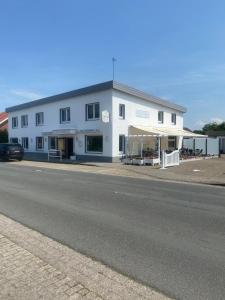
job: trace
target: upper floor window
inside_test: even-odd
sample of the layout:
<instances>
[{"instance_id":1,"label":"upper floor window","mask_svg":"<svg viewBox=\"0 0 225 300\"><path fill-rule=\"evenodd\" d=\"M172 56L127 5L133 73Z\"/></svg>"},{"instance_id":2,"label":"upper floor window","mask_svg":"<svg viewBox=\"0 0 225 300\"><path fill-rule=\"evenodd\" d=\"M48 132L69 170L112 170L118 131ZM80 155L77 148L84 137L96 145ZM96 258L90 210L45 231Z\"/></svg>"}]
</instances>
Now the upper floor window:
<instances>
[{"instance_id":1,"label":"upper floor window","mask_svg":"<svg viewBox=\"0 0 225 300\"><path fill-rule=\"evenodd\" d=\"M14 128L18 128L18 117L12 117L12 126L13 130Z\"/></svg>"},{"instance_id":2,"label":"upper floor window","mask_svg":"<svg viewBox=\"0 0 225 300\"><path fill-rule=\"evenodd\" d=\"M28 126L28 115L22 115L21 118L21 127L23 128Z\"/></svg>"},{"instance_id":3,"label":"upper floor window","mask_svg":"<svg viewBox=\"0 0 225 300\"><path fill-rule=\"evenodd\" d=\"M42 112L38 112L38 114L37 112L35 116L36 122L36 126L40 126L44 124L44 113Z\"/></svg>"},{"instance_id":4,"label":"upper floor window","mask_svg":"<svg viewBox=\"0 0 225 300\"><path fill-rule=\"evenodd\" d=\"M125 119L125 104L119 104L119 118L121 119Z\"/></svg>"},{"instance_id":5,"label":"upper floor window","mask_svg":"<svg viewBox=\"0 0 225 300\"><path fill-rule=\"evenodd\" d=\"M164 112L162 111L158 111L158 122L160 123L164 123Z\"/></svg>"},{"instance_id":6,"label":"upper floor window","mask_svg":"<svg viewBox=\"0 0 225 300\"><path fill-rule=\"evenodd\" d=\"M22 137L22 145L24 149L28 149L29 147L29 138L27 137Z\"/></svg>"},{"instance_id":7,"label":"upper floor window","mask_svg":"<svg viewBox=\"0 0 225 300\"><path fill-rule=\"evenodd\" d=\"M70 108L64 108L60 109L60 123L65 123L70 122Z\"/></svg>"},{"instance_id":8,"label":"upper floor window","mask_svg":"<svg viewBox=\"0 0 225 300\"><path fill-rule=\"evenodd\" d=\"M36 150L43 150L44 148L44 138L39 136L40 137L36 137Z\"/></svg>"},{"instance_id":9,"label":"upper floor window","mask_svg":"<svg viewBox=\"0 0 225 300\"><path fill-rule=\"evenodd\" d=\"M92 103L90 104L86 104L86 120L98 120L100 117L100 104L98 103Z\"/></svg>"},{"instance_id":10,"label":"upper floor window","mask_svg":"<svg viewBox=\"0 0 225 300\"><path fill-rule=\"evenodd\" d=\"M176 125L176 115L177 114L173 113L171 115L171 123L175 125Z\"/></svg>"}]
</instances>

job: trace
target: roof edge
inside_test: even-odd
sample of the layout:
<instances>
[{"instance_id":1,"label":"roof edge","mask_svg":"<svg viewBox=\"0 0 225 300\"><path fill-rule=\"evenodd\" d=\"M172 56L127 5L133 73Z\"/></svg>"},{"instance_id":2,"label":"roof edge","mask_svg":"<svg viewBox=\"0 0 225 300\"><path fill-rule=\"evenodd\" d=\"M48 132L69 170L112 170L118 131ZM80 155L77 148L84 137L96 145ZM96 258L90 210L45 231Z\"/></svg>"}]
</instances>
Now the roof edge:
<instances>
[{"instance_id":1,"label":"roof edge","mask_svg":"<svg viewBox=\"0 0 225 300\"><path fill-rule=\"evenodd\" d=\"M113 87L113 81L109 81L101 83L100 83L86 87L59 94L39 99L24 103L6 108L5 111L6 113L17 111L17 110L21 110L26 108L30 108L36 106L50 103L55 102L73 97L101 91L114 88Z\"/></svg>"},{"instance_id":2,"label":"roof edge","mask_svg":"<svg viewBox=\"0 0 225 300\"><path fill-rule=\"evenodd\" d=\"M113 88L120 91L127 93L131 95L136 96L145 100L150 101L154 103L168 107L181 112L186 113L187 111L188 110L184 107L175 103L165 100L147 93L132 87L126 85L116 81L113 81Z\"/></svg>"},{"instance_id":3,"label":"roof edge","mask_svg":"<svg viewBox=\"0 0 225 300\"><path fill-rule=\"evenodd\" d=\"M86 87L55 95L24 103L6 108L5 111L7 113L15 111L33 107L35 106L47 104L74 97L84 95L109 89L114 89L148 101L179 111L183 113L187 111L185 107L179 105L171 102L149 94L134 88L118 82L112 80Z\"/></svg>"}]
</instances>

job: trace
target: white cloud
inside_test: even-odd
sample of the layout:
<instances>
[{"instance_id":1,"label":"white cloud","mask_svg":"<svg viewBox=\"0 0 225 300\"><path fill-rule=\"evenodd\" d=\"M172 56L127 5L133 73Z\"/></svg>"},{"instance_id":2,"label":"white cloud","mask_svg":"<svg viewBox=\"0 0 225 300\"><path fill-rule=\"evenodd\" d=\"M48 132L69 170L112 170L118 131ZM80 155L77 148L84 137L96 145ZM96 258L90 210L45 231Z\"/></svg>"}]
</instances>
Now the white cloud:
<instances>
[{"instance_id":1,"label":"white cloud","mask_svg":"<svg viewBox=\"0 0 225 300\"><path fill-rule=\"evenodd\" d=\"M210 120L198 120L195 124L195 128L199 129L203 129L201 128L206 124L211 123L215 123L219 124L223 122L224 122L224 120L220 118L216 117L212 118L208 119Z\"/></svg>"},{"instance_id":2,"label":"white cloud","mask_svg":"<svg viewBox=\"0 0 225 300\"><path fill-rule=\"evenodd\" d=\"M32 91L22 89L16 90L18 89L14 89L10 91L10 95L11 94L17 97L23 98L25 100L34 100L38 99L43 98L43 95L40 94Z\"/></svg>"},{"instance_id":3,"label":"white cloud","mask_svg":"<svg viewBox=\"0 0 225 300\"><path fill-rule=\"evenodd\" d=\"M223 122L224 122L224 120L220 118L211 118L210 121L211 122L219 124Z\"/></svg>"}]
</instances>

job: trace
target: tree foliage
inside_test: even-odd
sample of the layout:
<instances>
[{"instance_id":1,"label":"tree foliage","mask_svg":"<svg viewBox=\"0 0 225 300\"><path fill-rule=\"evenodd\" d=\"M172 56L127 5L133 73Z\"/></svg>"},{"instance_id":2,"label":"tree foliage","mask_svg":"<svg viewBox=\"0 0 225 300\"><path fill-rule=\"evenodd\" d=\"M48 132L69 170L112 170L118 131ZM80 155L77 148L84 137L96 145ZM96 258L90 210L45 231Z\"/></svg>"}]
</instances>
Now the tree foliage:
<instances>
[{"instance_id":1,"label":"tree foliage","mask_svg":"<svg viewBox=\"0 0 225 300\"><path fill-rule=\"evenodd\" d=\"M7 143L8 141L8 132L5 128L5 130L0 131L0 143Z\"/></svg>"},{"instance_id":2,"label":"tree foliage","mask_svg":"<svg viewBox=\"0 0 225 300\"><path fill-rule=\"evenodd\" d=\"M212 131L225 131L225 122L219 123L219 124L214 122L212 123L205 124L203 128L202 129L203 132Z\"/></svg>"},{"instance_id":3,"label":"tree foliage","mask_svg":"<svg viewBox=\"0 0 225 300\"><path fill-rule=\"evenodd\" d=\"M195 130L194 133L203 134L205 134L210 131L225 131L225 122L219 123L219 124L215 122L211 122L213 123L208 123L203 126L202 130Z\"/></svg>"}]
</instances>

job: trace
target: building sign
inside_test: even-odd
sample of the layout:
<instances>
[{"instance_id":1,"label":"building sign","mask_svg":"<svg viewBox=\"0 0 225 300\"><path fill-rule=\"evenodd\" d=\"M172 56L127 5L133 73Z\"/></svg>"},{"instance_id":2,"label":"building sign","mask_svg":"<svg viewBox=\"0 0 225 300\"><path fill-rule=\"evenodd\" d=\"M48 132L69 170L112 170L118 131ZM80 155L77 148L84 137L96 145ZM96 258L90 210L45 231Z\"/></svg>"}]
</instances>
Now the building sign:
<instances>
[{"instance_id":1,"label":"building sign","mask_svg":"<svg viewBox=\"0 0 225 300\"><path fill-rule=\"evenodd\" d=\"M140 110L136 110L136 117L148 119L146 118L150 118L150 113L147 111Z\"/></svg>"},{"instance_id":2,"label":"building sign","mask_svg":"<svg viewBox=\"0 0 225 300\"><path fill-rule=\"evenodd\" d=\"M109 123L109 118L110 120L109 113L107 110L103 110L105 111L102 111L102 122L105 123Z\"/></svg>"}]
</instances>

